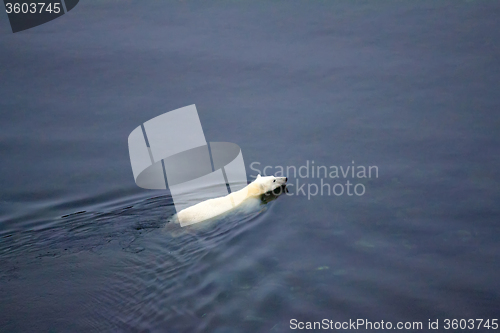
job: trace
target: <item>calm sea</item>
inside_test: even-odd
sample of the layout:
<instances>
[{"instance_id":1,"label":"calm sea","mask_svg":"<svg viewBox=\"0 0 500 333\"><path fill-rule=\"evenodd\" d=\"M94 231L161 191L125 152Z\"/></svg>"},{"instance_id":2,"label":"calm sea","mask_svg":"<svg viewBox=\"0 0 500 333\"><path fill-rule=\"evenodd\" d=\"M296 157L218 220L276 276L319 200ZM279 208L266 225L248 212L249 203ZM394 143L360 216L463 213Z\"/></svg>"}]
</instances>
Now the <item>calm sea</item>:
<instances>
[{"instance_id":1,"label":"calm sea","mask_svg":"<svg viewBox=\"0 0 500 333\"><path fill-rule=\"evenodd\" d=\"M6 13L0 16L0 332L291 332L290 320L341 322L360 319L376 322L422 322L425 332L429 321L438 320L442 331L445 319L500 319L500 190L500 3L495 1L214 1L81 1L71 12L47 24L15 34L11 33ZM170 110L196 103L207 141L231 141L241 146L250 182L256 174L252 166L302 166L308 162L326 166L378 166L378 177L367 179L322 179L329 184L362 183L366 190L363 195L297 195L295 189L249 214L239 214L199 227L176 228L166 222L176 212L168 192L139 189L134 183L127 147L128 134L141 123ZM288 175L291 184L319 185L321 179Z\"/></svg>"}]
</instances>

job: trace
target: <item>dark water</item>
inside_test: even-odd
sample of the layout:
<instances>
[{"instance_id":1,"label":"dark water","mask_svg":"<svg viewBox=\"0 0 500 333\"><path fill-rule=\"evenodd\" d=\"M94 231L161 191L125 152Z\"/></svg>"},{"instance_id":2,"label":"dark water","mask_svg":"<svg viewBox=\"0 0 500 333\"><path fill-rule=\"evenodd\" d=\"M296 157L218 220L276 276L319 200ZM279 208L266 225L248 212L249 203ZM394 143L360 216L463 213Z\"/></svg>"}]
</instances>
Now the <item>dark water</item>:
<instances>
[{"instance_id":1,"label":"dark water","mask_svg":"<svg viewBox=\"0 0 500 333\"><path fill-rule=\"evenodd\" d=\"M0 15L0 332L288 332L290 318L302 321L365 319L373 321L422 321L427 328L428 319L449 319L500 318L500 223L500 112L500 3L493 1L463 1L305 2L82 1L70 13L39 27L12 35L5 15ZM378 178L363 179L367 192L362 196L283 196L262 206L262 211L234 216L199 227L177 228L165 224L175 211L168 192L142 190L133 183L126 137L136 126L162 113L196 103L207 140L236 142L242 149L249 176L257 174L249 168L252 161L271 166L300 166L313 159L318 166L378 165ZM317 179L299 179L306 184L320 184Z\"/></svg>"}]
</instances>

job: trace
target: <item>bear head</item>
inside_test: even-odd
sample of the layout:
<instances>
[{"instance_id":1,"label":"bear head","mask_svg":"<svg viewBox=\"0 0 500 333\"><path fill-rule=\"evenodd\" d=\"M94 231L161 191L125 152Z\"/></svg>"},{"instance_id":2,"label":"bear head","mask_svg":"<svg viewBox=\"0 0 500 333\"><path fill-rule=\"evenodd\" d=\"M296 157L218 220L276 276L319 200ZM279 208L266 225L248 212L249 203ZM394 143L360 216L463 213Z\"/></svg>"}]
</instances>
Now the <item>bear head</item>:
<instances>
[{"instance_id":1,"label":"bear head","mask_svg":"<svg viewBox=\"0 0 500 333\"><path fill-rule=\"evenodd\" d=\"M263 194L272 191L281 186L286 185L287 179L287 177L263 176L265 177L263 177L259 174L256 179L253 183L258 186L260 194Z\"/></svg>"}]
</instances>

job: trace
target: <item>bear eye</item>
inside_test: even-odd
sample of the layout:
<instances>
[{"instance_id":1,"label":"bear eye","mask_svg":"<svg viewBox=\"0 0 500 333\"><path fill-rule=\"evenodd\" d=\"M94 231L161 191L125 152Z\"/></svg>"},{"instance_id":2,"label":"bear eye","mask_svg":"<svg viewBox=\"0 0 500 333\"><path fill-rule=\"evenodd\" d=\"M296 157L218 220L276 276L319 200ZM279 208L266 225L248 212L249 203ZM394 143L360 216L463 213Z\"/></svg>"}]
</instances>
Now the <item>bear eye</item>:
<instances>
[{"instance_id":1,"label":"bear eye","mask_svg":"<svg viewBox=\"0 0 500 333\"><path fill-rule=\"evenodd\" d=\"M273 180L274 183L276 180Z\"/></svg>"}]
</instances>

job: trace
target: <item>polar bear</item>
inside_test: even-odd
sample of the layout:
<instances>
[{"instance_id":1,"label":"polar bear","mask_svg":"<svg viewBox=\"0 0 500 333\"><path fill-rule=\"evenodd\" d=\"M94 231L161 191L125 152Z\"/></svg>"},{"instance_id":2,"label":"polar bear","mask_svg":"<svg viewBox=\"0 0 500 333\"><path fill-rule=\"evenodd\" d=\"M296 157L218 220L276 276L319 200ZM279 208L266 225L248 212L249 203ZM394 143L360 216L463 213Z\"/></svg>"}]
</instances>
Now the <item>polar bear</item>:
<instances>
[{"instance_id":1,"label":"polar bear","mask_svg":"<svg viewBox=\"0 0 500 333\"><path fill-rule=\"evenodd\" d=\"M257 197L258 196L274 190L282 186L286 185L287 177L262 176L259 174L255 180L241 190L229 194L223 197L216 198L207 200L182 210L176 214L178 221L182 227L203 221L222 214L238 206L248 199Z\"/></svg>"}]
</instances>

